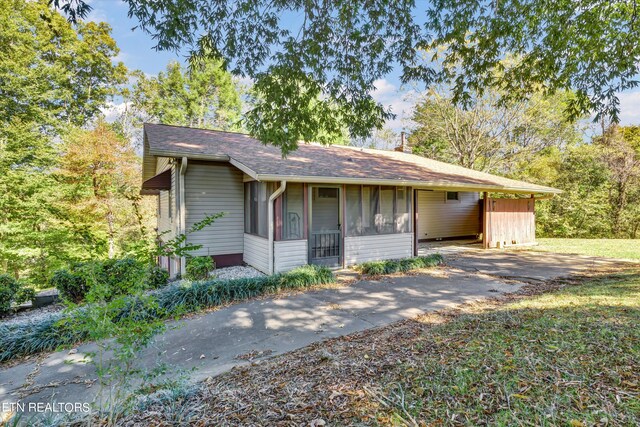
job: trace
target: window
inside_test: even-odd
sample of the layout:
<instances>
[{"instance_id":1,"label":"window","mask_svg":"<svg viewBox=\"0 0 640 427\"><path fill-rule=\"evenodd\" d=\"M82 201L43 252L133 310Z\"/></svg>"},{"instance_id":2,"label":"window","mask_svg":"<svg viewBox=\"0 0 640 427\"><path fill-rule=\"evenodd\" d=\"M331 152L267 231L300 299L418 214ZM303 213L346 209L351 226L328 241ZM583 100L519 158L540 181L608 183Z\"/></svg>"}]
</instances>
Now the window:
<instances>
[{"instance_id":1,"label":"window","mask_svg":"<svg viewBox=\"0 0 640 427\"><path fill-rule=\"evenodd\" d=\"M362 187L360 186L351 185L346 187L346 235L351 236L355 236L362 235L363 230L361 197Z\"/></svg>"},{"instance_id":2,"label":"window","mask_svg":"<svg viewBox=\"0 0 640 427\"><path fill-rule=\"evenodd\" d=\"M394 233L395 227L394 211L395 199L395 187L384 186L380 188L380 207L376 222L376 227L378 234L387 234Z\"/></svg>"},{"instance_id":3,"label":"window","mask_svg":"<svg viewBox=\"0 0 640 427\"><path fill-rule=\"evenodd\" d=\"M170 220L172 219L173 215L173 192L170 188L168 191L168 216Z\"/></svg>"},{"instance_id":4,"label":"window","mask_svg":"<svg viewBox=\"0 0 640 427\"><path fill-rule=\"evenodd\" d=\"M458 201L459 199L459 192L446 192L446 200L449 201Z\"/></svg>"},{"instance_id":5,"label":"window","mask_svg":"<svg viewBox=\"0 0 640 427\"><path fill-rule=\"evenodd\" d=\"M347 185L346 190L346 222L347 226L346 235L351 236L358 236L382 234L403 233L411 232L411 192L409 188L405 187L381 186L365 186Z\"/></svg>"},{"instance_id":6,"label":"window","mask_svg":"<svg viewBox=\"0 0 640 427\"><path fill-rule=\"evenodd\" d=\"M322 187L317 189L318 198L338 198L338 188L332 188Z\"/></svg>"},{"instance_id":7,"label":"window","mask_svg":"<svg viewBox=\"0 0 640 427\"><path fill-rule=\"evenodd\" d=\"M282 202L282 212L283 216L282 221L282 240L290 240L301 239L304 237L303 228L303 184L299 183L291 183L287 185Z\"/></svg>"},{"instance_id":8,"label":"window","mask_svg":"<svg viewBox=\"0 0 640 427\"><path fill-rule=\"evenodd\" d=\"M266 237L268 233L268 211L267 209L269 193L271 186L266 183L254 181L245 183L245 233Z\"/></svg>"},{"instance_id":9,"label":"window","mask_svg":"<svg viewBox=\"0 0 640 427\"><path fill-rule=\"evenodd\" d=\"M371 235L378 234L376 226L376 220L378 219L379 199L379 186L362 186L362 206L363 210L362 217L362 235Z\"/></svg>"},{"instance_id":10,"label":"window","mask_svg":"<svg viewBox=\"0 0 640 427\"><path fill-rule=\"evenodd\" d=\"M395 233L406 233L411 232L411 227L412 223L411 218L411 193L409 189L405 187L398 187L396 190L395 219Z\"/></svg>"}]
</instances>

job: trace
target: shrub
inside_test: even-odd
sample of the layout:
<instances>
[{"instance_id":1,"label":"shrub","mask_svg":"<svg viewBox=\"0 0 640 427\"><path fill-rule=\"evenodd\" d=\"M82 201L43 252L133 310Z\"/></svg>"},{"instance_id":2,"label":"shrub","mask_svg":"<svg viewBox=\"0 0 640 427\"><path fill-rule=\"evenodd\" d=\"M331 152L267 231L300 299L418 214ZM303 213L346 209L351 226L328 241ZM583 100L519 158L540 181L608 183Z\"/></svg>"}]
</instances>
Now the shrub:
<instances>
[{"instance_id":1,"label":"shrub","mask_svg":"<svg viewBox=\"0 0 640 427\"><path fill-rule=\"evenodd\" d=\"M89 286L84 275L75 271L71 272L65 269L56 270L49 283L58 290L61 297L75 303L81 302L85 297L89 290Z\"/></svg>"},{"instance_id":2,"label":"shrub","mask_svg":"<svg viewBox=\"0 0 640 427\"><path fill-rule=\"evenodd\" d=\"M88 293L92 292L92 299L108 301L117 296L129 294L136 290L146 289L150 279L153 279L155 284L162 280L162 276L154 272L153 277L149 276L149 272L141 262L131 258L125 258L100 261L92 261L75 264L70 270L63 269L55 272L50 282L60 293L62 297L75 303L79 303L86 299Z\"/></svg>"},{"instance_id":3,"label":"shrub","mask_svg":"<svg viewBox=\"0 0 640 427\"><path fill-rule=\"evenodd\" d=\"M116 260L108 260L102 263L102 279L108 290L108 294L105 299L111 299L116 296L125 295L144 288L145 268L140 262L132 258L125 258Z\"/></svg>"},{"instance_id":4,"label":"shrub","mask_svg":"<svg viewBox=\"0 0 640 427\"><path fill-rule=\"evenodd\" d=\"M14 301L16 304L20 304L24 303L28 301L32 301L36 298L36 293L34 289L28 286L21 286L19 290L16 293L14 297Z\"/></svg>"},{"instance_id":5,"label":"shrub","mask_svg":"<svg viewBox=\"0 0 640 427\"><path fill-rule=\"evenodd\" d=\"M168 283L169 277L169 272L166 270L156 265L152 265L147 268L146 272L145 281L146 287L150 289L156 289L160 288L164 286Z\"/></svg>"},{"instance_id":6,"label":"shrub","mask_svg":"<svg viewBox=\"0 0 640 427\"><path fill-rule=\"evenodd\" d=\"M27 355L45 351L51 351L61 346L71 344L86 338L83 335L73 331L65 319L69 315L64 312L51 313L51 314L39 317L34 320L26 320L19 322L6 324L0 323L0 362L8 360L23 355Z\"/></svg>"},{"instance_id":7,"label":"shrub","mask_svg":"<svg viewBox=\"0 0 640 427\"><path fill-rule=\"evenodd\" d=\"M231 302L288 289L302 289L317 285L330 283L334 280L332 272L328 268L319 266L306 266L285 273L268 276L220 281L216 280L188 283L177 283L158 290L150 294L155 303L146 302L138 296L121 297L113 307L120 312L109 316L115 322L123 322L131 320L147 320L152 321ZM39 319L7 325L0 324L0 362L24 355L53 350L63 345L74 343L87 338L87 332L80 332L71 326L81 317L86 314L90 307L84 306L66 313L61 312Z\"/></svg>"},{"instance_id":8,"label":"shrub","mask_svg":"<svg viewBox=\"0 0 640 427\"><path fill-rule=\"evenodd\" d=\"M431 254L433 255L418 257L408 258L397 260L374 261L361 264L355 267L359 271L363 274L374 276L399 272L404 272L417 269L434 267L443 263L443 259L441 255L437 254Z\"/></svg>"},{"instance_id":9,"label":"shrub","mask_svg":"<svg viewBox=\"0 0 640 427\"><path fill-rule=\"evenodd\" d=\"M215 268L215 264L212 258L208 256L200 256L196 257L190 257L187 262L186 267L186 272L185 277L190 280L206 280L209 276L210 272Z\"/></svg>"},{"instance_id":10,"label":"shrub","mask_svg":"<svg viewBox=\"0 0 640 427\"><path fill-rule=\"evenodd\" d=\"M202 308L215 306L289 289L303 289L311 286L333 282L334 278L330 268L319 266L304 266L285 273L268 276L227 280L213 280L190 283L178 283L171 285L156 293L160 307L168 312L175 312L176 310L195 311Z\"/></svg>"},{"instance_id":11,"label":"shrub","mask_svg":"<svg viewBox=\"0 0 640 427\"><path fill-rule=\"evenodd\" d=\"M7 274L2 274L0 277L0 315L7 314L11 308L11 304L15 297L16 293L20 290L20 286L17 280L11 276Z\"/></svg>"}]
</instances>

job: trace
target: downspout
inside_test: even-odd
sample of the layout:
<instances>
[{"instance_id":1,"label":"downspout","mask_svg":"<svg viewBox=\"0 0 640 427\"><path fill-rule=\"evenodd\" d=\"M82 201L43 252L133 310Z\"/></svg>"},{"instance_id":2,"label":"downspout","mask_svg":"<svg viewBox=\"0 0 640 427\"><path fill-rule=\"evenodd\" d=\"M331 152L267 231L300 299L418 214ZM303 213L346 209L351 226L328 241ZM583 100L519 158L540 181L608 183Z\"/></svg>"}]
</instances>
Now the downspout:
<instances>
[{"instance_id":1,"label":"downspout","mask_svg":"<svg viewBox=\"0 0 640 427\"><path fill-rule=\"evenodd\" d=\"M188 164L187 157L182 157L181 162L180 168L179 189L179 197L180 199L179 204L180 208L179 221L179 233L177 234L182 234L186 232L185 207L185 187L184 178L186 174ZM186 272L186 260L184 256L180 259L180 266L181 276L184 277Z\"/></svg>"},{"instance_id":2,"label":"downspout","mask_svg":"<svg viewBox=\"0 0 640 427\"><path fill-rule=\"evenodd\" d=\"M277 198L285 191L287 181L282 180L280 184L280 187L274 191L269 198L268 205L268 222L269 226L268 233L268 246L269 274L274 274L274 203Z\"/></svg>"}]
</instances>

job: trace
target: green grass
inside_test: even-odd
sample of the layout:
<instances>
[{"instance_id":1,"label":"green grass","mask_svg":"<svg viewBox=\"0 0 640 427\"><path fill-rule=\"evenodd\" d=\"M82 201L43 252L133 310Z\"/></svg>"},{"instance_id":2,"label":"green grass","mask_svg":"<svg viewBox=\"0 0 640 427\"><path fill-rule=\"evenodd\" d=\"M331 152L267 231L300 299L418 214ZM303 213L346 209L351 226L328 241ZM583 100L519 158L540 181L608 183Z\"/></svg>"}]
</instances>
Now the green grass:
<instances>
[{"instance_id":1,"label":"green grass","mask_svg":"<svg viewBox=\"0 0 640 427\"><path fill-rule=\"evenodd\" d=\"M640 239L582 239L548 238L537 238L539 245L531 248L531 250L538 251L561 253L576 254L601 257L634 260L640 260Z\"/></svg>"},{"instance_id":2,"label":"green grass","mask_svg":"<svg viewBox=\"0 0 640 427\"><path fill-rule=\"evenodd\" d=\"M414 418L422 422L467 425L640 425L640 275L629 275L615 279L597 280L584 286L571 286L561 291L517 302L489 312L463 316L431 330L420 340L431 349L421 355L418 363L405 364L392 371L382 382L395 404L388 415L398 421ZM399 390L403 390L403 400L398 401Z\"/></svg>"},{"instance_id":3,"label":"green grass","mask_svg":"<svg viewBox=\"0 0 640 427\"><path fill-rule=\"evenodd\" d=\"M309 425L320 418L328 425L511 426L640 426L640 270L592 280L581 284L567 281L561 290L505 302L489 302L467 306L464 312L450 310L335 339L330 339L256 365L240 367L201 384L190 397L173 399L130 415L123 424L170 425L173 421L172 408L179 407L182 422L205 425Z\"/></svg>"}]
</instances>

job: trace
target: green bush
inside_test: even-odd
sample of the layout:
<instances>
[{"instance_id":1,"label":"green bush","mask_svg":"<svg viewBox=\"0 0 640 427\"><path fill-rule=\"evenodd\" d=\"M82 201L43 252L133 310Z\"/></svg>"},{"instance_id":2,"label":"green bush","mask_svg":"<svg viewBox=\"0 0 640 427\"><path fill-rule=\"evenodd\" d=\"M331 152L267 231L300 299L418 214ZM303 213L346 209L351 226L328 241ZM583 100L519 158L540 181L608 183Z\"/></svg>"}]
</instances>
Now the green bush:
<instances>
[{"instance_id":1,"label":"green bush","mask_svg":"<svg viewBox=\"0 0 640 427\"><path fill-rule=\"evenodd\" d=\"M20 288L18 281L11 276L7 274L2 274L0 277L0 316L6 314L10 311L12 302L16 294Z\"/></svg>"},{"instance_id":2,"label":"green bush","mask_svg":"<svg viewBox=\"0 0 640 427\"><path fill-rule=\"evenodd\" d=\"M137 297L125 297L119 309L121 313L112 316L115 322L128 321L135 315L135 320L154 319L173 317L181 314L240 300L284 290L307 288L316 285L331 283L334 279L332 272L328 268L319 266L305 266L286 273L260 277L220 281L216 280L188 283L176 283L155 291L151 295L157 304L146 304ZM0 362L24 355L53 350L61 346L87 339L86 333L75 330L70 325L88 309L85 305L69 312L54 313L50 316L29 322L22 322L6 325L0 323Z\"/></svg>"},{"instance_id":3,"label":"green bush","mask_svg":"<svg viewBox=\"0 0 640 427\"><path fill-rule=\"evenodd\" d=\"M183 310L188 312L250 298L260 295L275 293L283 290L307 288L311 286L333 282L334 278L330 268L319 266L304 266L285 273L268 276L227 280L213 280L189 283L177 283L167 287L156 294L159 302L159 306L168 312Z\"/></svg>"},{"instance_id":4,"label":"green bush","mask_svg":"<svg viewBox=\"0 0 640 427\"><path fill-rule=\"evenodd\" d=\"M0 274L0 316L5 315L10 312L12 303L19 304L35 299L35 292L33 288L24 285L8 274Z\"/></svg>"},{"instance_id":5,"label":"green bush","mask_svg":"<svg viewBox=\"0 0 640 427\"><path fill-rule=\"evenodd\" d=\"M166 270L156 265L152 265L147 268L146 272L145 281L146 287L150 289L156 289L160 288L164 286L168 283L169 277L169 272Z\"/></svg>"},{"instance_id":6,"label":"green bush","mask_svg":"<svg viewBox=\"0 0 640 427\"><path fill-rule=\"evenodd\" d=\"M55 272L50 282L51 285L58 289L62 297L75 303L83 302L90 291L94 300L103 300L108 301L118 296L129 294L136 290L156 288L158 283L166 284L167 279L163 279L163 273L148 269L140 262L132 258L125 258L100 261L93 261L74 264L70 270L62 269Z\"/></svg>"},{"instance_id":7,"label":"green bush","mask_svg":"<svg viewBox=\"0 0 640 427\"><path fill-rule=\"evenodd\" d=\"M33 301L36 297L36 293L34 289L28 286L21 286L19 290L16 293L14 297L14 302L17 304L22 304L29 301Z\"/></svg>"},{"instance_id":8,"label":"green bush","mask_svg":"<svg viewBox=\"0 0 640 427\"><path fill-rule=\"evenodd\" d=\"M433 255L418 257L408 258L397 260L374 261L363 263L354 268L363 274L373 276L403 272L424 268L434 267L443 263L443 259L441 255L437 254L431 254Z\"/></svg>"},{"instance_id":9,"label":"green bush","mask_svg":"<svg viewBox=\"0 0 640 427\"><path fill-rule=\"evenodd\" d=\"M190 280L204 280L208 279L211 271L215 269L215 264L212 258L208 256L189 257L186 266L186 272L185 277Z\"/></svg>"},{"instance_id":10,"label":"green bush","mask_svg":"<svg viewBox=\"0 0 640 427\"><path fill-rule=\"evenodd\" d=\"M72 272L65 269L62 269L55 272L50 281L51 286L55 287L59 292L61 297L75 303L83 301L89 290L89 286L84 275L76 271Z\"/></svg>"},{"instance_id":11,"label":"green bush","mask_svg":"<svg viewBox=\"0 0 640 427\"><path fill-rule=\"evenodd\" d=\"M145 289L144 279L146 272L142 263L132 258L124 258L115 260L108 260L102 263L102 281L106 286L108 290L107 300L114 297L128 294L135 290Z\"/></svg>"}]
</instances>

